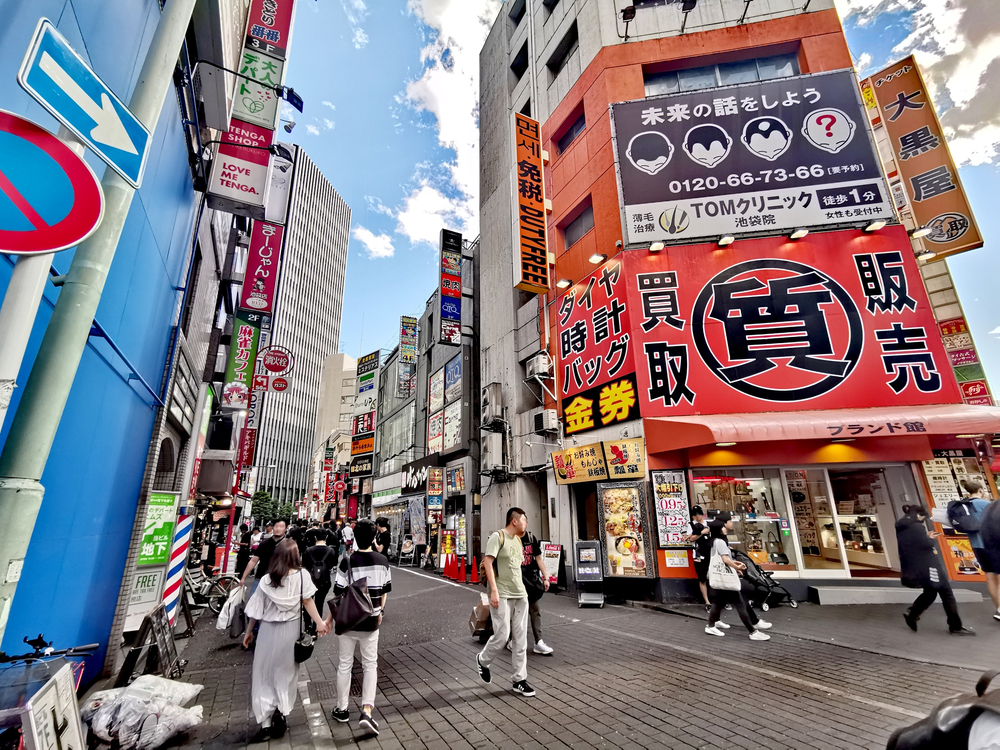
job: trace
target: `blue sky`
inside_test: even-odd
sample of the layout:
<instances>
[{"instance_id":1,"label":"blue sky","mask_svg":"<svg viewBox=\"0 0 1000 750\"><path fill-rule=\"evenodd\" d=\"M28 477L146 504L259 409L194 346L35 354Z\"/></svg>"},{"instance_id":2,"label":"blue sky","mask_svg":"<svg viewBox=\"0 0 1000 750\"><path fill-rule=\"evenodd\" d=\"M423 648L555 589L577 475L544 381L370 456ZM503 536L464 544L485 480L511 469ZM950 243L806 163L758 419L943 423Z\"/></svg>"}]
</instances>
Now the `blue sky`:
<instances>
[{"instance_id":1,"label":"blue sky","mask_svg":"<svg viewBox=\"0 0 1000 750\"><path fill-rule=\"evenodd\" d=\"M354 210L340 348L353 356L397 343L399 315L420 313L436 284L437 231L444 225L474 236L477 227L478 165L475 106L478 87L478 51L501 5L498 0L299 0L287 81L306 99L305 114L293 113L297 126L289 139L301 144ZM1000 306L996 303L1000 264L993 250L1000 220L989 201L998 184L997 146L1000 141L1000 103L984 93L1000 82L1000 44L985 35L998 26L990 3L977 0L837 0L851 50L860 71L872 72L913 51L925 69L946 129L953 128L952 149L962 165L960 172L987 243L984 248L948 260L982 359L1000 390Z\"/></svg>"}]
</instances>

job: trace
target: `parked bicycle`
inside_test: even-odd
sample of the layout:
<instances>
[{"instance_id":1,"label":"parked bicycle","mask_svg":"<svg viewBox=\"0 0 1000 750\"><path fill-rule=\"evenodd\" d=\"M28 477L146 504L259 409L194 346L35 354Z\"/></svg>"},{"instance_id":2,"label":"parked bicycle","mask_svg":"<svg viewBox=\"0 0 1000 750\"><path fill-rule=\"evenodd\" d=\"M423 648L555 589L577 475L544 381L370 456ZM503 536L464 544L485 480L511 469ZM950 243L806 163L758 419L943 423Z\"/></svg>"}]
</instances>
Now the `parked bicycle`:
<instances>
[{"instance_id":1,"label":"parked bicycle","mask_svg":"<svg viewBox=\"0 0 1000 750\"><path fill-rule=\"evenodd\" d=\"M185 586L192 598L196 606L208 606L214 614L218 614L232 590L239 586L239 578L231 574L217 574L210 577L205 575L201 568L186 567L184 574Z\"/></svg>"}]
</instances>

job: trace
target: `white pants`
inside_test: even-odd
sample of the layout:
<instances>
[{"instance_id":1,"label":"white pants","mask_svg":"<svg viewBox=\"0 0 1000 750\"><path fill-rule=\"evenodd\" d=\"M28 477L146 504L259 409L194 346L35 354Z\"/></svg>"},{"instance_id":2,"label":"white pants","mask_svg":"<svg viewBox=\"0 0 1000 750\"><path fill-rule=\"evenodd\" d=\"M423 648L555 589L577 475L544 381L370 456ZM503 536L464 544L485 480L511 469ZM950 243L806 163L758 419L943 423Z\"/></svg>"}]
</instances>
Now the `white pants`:
<instances>
[{"instance_id":1,"label":"white pants","mask_svg":"<svg viewBox=\"0 0 1000 750\"><path fill-rule=\"evenodd\" d=\"M508 639L512 640L512 681L516 683L526 679L528 606L528 598L506 598L500 597L498 608L490 610L492 623L494 632L479 656L479 661L488 668L505 648Z\"/></svg>"},{"instance_id":2,"label":"white pants","mask_svg":"<svg viewBox=\"0 0 1000 750\"><path fill-rule=\"evenodd\" d=\"M348 709L351 675L356 644L360 645L361 659L363 670L362 705L374 706L377 683L377 661L379 632L376 628L374 632L350 631L338 636L339 658L337 677L337 710L344 710Z\"/></svg>"}]
</instances>

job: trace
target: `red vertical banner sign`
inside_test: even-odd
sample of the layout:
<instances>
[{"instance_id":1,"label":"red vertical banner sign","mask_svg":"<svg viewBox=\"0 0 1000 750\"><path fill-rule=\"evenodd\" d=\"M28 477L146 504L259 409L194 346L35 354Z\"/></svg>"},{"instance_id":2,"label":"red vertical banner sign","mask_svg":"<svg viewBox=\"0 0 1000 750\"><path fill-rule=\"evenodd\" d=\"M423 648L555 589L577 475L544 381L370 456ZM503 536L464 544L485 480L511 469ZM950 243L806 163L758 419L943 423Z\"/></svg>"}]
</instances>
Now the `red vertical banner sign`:
<instances>
[{"instance_id":1,"label":"red vertical banner sign","mask_svg":"<svg viewBox=\"0 0 1000 750\"><path fill-rule=\"evenodd\" d=\"M239 307L267 313L273 312L276 287L278 263L281 251L284 228L280 225L262 221L254 221L250 241L246 271L242 288Z\"/></svg>"}]
</instances>

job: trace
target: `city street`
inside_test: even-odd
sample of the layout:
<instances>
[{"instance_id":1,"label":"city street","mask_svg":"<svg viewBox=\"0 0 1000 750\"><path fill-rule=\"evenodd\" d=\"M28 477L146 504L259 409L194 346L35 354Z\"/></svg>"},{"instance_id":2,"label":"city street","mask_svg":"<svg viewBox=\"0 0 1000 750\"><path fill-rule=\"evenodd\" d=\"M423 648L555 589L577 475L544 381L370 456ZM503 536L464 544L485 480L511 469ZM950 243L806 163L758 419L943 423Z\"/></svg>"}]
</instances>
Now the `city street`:
<instances>
[{"instance_id":1,"label":"city street","mask_svg":"<svg viewBox=\"0 0 1000 750\"><path fill-rule=\"evenodd\" d=\"M539 694L524 699L509 692L509 663L494 664L492 685L482 684L472 666L478 643L468 635L467 618L481 588L454 584L424 572L393 568L394 581L380 640L379 683L375 714L382 728L378 739L362 738L356 729L361 664L355 662L350 725L334 723L336 639L323 638L302 672L300 698L283 739L269 742L270 748L657 747L682 748L882 748L893 728L916 721L947 695L971 690L981 670L1000 664L1000 629L986 605L963 606L963 617L980 632L977 638L949 638L939 604L924 616L919 634L910 633L901 620L902 606L774 608L766 616L775 623L770 643L749 642L733 612L724 617L734 625L724 639L704 635L700 607L681 607L689 616L618 606L580 610L571 597L546 595L543 600L545 640L556 649L550 658L529 653L529 681ZM181 655L190 661L183 680L206 685L196 702L204 705L206 722L177 744L193 748L242 747L257 728L250 713L250 655L215 629L210 617L201 617L197 633Z\"/></svg>"}]
</instances>

